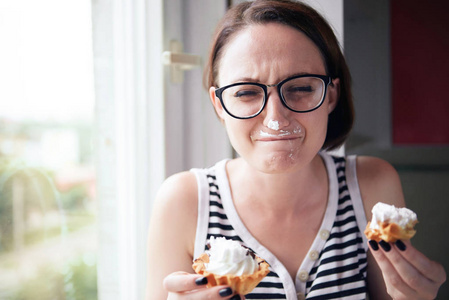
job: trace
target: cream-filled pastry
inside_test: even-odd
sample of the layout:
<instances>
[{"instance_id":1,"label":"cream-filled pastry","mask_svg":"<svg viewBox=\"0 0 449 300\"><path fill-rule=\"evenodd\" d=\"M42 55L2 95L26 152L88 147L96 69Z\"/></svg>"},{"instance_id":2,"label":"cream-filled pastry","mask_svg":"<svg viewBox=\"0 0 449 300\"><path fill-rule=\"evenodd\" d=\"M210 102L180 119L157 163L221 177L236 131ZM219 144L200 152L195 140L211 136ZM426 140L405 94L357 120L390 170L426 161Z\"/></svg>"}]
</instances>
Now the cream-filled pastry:
<instances>
[{"instance_id":1,"label":"cream-filled pastry","mask_svg":"<svg viewBox=\"0 0 449 300\"><path fill-rule=\"evenodd\" d=\"M418 222L416 213L407 208L398 208L394 206L379 202L372 208L372 219L368 223L364 232L368 239L377 241L378 242L382 240L388 242L394 242L398 240L409 240L415 235L416 231L414 228L415 224Z\"/></svg>"},{"instance_id":2,"label":"cream-filled pastry","mask_svg":"<svg viewBox=\"0 0 449 300\"><path fill-rule=\"evenodd\" d=\"M244 295L250 293L257 285L269 272L269 267L268 263L254 254L254 252L247 248L242 246L237 242L223 238L216 238L212 237L209 244L209 249L194 261L193 266L194 271L208 278L208 287L220 285L229 285L237 294Z\"/></svg>"}]
</instances>

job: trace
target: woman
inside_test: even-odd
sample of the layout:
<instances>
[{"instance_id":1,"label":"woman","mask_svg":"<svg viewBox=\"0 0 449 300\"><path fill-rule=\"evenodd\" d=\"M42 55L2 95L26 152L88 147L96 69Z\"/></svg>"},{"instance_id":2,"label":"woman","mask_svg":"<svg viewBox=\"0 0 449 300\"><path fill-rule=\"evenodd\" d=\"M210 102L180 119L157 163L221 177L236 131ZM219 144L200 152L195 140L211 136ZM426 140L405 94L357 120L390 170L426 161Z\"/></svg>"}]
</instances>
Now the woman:
<instances>
[{"instance_id":1,"label":"woman","mask_svg":"<svg viewBox=\"0 0 449 300\"><path fill-rule=\"evenodd\" d=\"M338 148L345 140L352 126L353 116L349 71L332 30L323 18L307 5L291 1L263 1L246 2L231 9L219 25L212 46L206 76L211 101L239 158L220 162L212 168L181 173L168 178L159 191L150 226L148 299L188 299L243 299L243 295L236 295L228 286L205 288L205 278L192 274L192 260L203 252L210 236L222 236L236 240L249 247L270 264L271 272L246 299L364 299L368 293L371 299L434 299L446 275L441 265L428 259L408 242L392 244L364 240L363 230L373 205L380 201L401 207L405 205L398 175L387 162L372 157L342 158L332 157L324 151Z\"/></svg>"}]
</instances>

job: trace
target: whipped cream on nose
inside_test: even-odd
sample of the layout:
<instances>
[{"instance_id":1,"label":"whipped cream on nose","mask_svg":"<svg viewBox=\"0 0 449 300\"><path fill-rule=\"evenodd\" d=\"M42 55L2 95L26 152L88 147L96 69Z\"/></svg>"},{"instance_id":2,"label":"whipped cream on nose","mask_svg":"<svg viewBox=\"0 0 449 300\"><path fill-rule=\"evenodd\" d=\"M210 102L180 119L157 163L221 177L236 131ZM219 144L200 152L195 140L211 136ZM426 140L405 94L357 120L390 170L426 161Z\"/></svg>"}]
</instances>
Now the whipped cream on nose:
<instances>
[{"instance_id":1,"label":"whipped cream on nose","mask_svg":"<svg viewBox=\"0 0 449 300\"><path fill-rule=\"evenodd\" d=\"M279 130L279 122L275 120L272 120L270 119L267 125L267 127L273 130L277 130L275 131Z\"/></svg>"}]
</instances>

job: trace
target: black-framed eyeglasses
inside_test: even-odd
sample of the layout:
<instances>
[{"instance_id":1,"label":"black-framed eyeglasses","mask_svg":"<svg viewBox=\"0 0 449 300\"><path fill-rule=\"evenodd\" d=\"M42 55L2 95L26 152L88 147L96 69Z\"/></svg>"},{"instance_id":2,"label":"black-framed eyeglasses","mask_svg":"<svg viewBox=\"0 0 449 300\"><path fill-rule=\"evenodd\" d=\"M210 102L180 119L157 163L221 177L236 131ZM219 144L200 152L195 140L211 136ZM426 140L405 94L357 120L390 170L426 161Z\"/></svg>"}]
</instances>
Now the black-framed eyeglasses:
<instances>
[{"instance_id":1,"label":"black-framed eyeglasses","mask_svg":"<svg viewBox=\"0 0 449 300\"><path fill-rule=\"evenodd\" d=\"M306 113L315 110L321 106L325 98L328 86L332 81L331 76L323 75L308 74L290 77L282 81L277 84L269 85L251 82L239 82L215 89L215 95L219 98L224 109L231 116L238 119L247 119L255 117L261 113L265 107L267 102L268 96L267 88L276 86L282 102L285 107L294 112L301 113Z\"/></svg>"}]
</instances>

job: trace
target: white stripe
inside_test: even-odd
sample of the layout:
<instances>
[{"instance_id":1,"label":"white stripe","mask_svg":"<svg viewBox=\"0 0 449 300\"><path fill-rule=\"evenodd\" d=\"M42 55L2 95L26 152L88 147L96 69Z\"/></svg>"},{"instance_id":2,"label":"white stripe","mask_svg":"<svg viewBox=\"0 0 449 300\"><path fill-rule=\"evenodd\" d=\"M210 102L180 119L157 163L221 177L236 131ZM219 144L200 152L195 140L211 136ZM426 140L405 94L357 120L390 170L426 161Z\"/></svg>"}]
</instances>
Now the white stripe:
<instances>
[{"instance_id":1,"label":"white stripe","mask_svg":"<svg viewBox=\"0 0 449 300\"><path fill-rule=\"evenodd\" d=\"M204 187L208 187L207 178L204 170L192 169L191 171L194 173L197 181L198 193L198 215L196 233L194 249L194 258L199 257L204 251L204 245L206 244L207 236L208 223L209 199L209 189Z\"/></svg>"}]
</instances>

